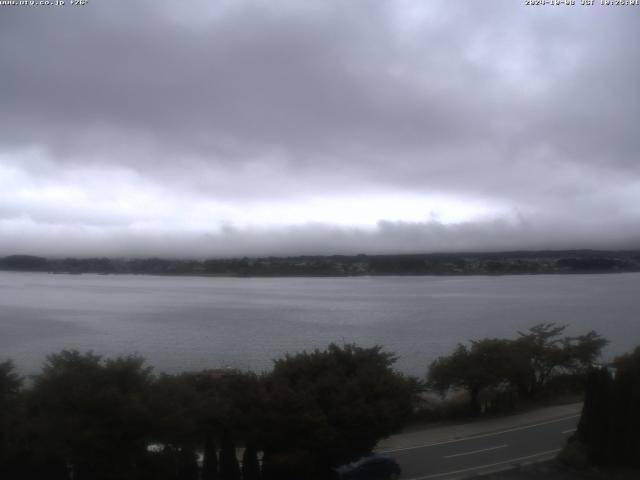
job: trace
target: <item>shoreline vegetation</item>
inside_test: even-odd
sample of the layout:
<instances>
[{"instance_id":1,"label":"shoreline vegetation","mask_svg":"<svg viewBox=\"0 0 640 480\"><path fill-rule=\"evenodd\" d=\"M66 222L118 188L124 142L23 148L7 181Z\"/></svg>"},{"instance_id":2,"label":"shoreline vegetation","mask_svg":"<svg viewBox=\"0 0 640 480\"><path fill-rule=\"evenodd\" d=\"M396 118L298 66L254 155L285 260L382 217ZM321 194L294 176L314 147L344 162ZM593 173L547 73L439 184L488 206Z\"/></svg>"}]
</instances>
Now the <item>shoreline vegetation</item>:
<instances>
[{"instance_id":1,"label":"shoreline vegetation","mask_svg":"<svg viewBox=\"0 0 640 480\"><path fill-rule=\"evenodd\" d=\"M373 255L313 255L280 257L272 256L266 257L220 258L199 260L191 259L143 258L49 258L22 254L0 257L0 271L44 272L56 274L137 274L191 276L248 277L326 277L428 275L494 275L608 273L640 272L640 250L609 251L605 250L537 251L446 253Z\"/></svg>"},{"instance_id":2,"label":"shoreline vegetation","mask_svg":"<svg viewBox=\"0 0 640 480\"><path fill-rule=\"evenodd\" d=\"M372 452L379 440L402 430L411 423L473 418L503 414L566 396L587 394L586 411L590 419L601 417L602 404L593 385L594 372L604 371L597 363L606 340L593 331L572 338L564 335L565 327L545 322L507 339L485 338L458 345L450 355L440 357L428 366L423 378L407 376L393 369L397 356L379 347L363 348L353 344L330 345L325 349L286 355L274 361L272 370L258 374L248 371L212 369L174 374L157 373L139 356L103 358L91 352L64 351L48 356L41 371L27 382L17 372L11 360L0 361L0 477L9 479L94 480L108 479L191 480L241 480L331 479L333 468ZM640 347L635 353L621 356L611 365L627 372L624 388L639 392ZM591 422L584 419L579 430L580 452L591 447ZM441 405L431 403L435 395L441 395ZM624 442L634 442L632 434Z\"/></svg>"}]
</instances>

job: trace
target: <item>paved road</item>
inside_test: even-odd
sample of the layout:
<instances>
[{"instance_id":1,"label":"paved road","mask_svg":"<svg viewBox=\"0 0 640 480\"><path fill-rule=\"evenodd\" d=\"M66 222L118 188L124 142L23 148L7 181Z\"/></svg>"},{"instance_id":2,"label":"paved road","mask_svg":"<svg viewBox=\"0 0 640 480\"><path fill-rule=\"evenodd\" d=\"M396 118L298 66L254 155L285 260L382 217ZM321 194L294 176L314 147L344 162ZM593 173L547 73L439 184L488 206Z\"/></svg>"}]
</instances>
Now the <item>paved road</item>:
<instances>
[{"instance_id":1,"label":"paved road","mask_svg":"<svg viewBox=\"0 0 640 480\"><path fill-rule=\"evenodd\" d=\"M570 415L564 417L516 427L459 439L401 448L383 450L379 453L389 454L397 459L403 470L402 478L406 480L427 480L431 479L448 480L504 469L516 464L553 458L565 443L568 436L575 430L579 415Z\"/></svg>"}]
</instances>

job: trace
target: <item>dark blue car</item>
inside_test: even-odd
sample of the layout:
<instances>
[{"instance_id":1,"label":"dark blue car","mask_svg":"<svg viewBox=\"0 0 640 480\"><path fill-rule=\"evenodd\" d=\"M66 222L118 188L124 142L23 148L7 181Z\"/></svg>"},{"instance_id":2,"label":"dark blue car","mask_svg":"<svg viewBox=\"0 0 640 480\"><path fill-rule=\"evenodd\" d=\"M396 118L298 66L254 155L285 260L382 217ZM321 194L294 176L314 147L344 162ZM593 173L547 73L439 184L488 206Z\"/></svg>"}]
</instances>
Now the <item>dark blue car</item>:
<instances>
[{"instance_id":1,"label":"dark blue car","mask_svg":"<svg viewBox=\"0 0 640 480\"><path fill-rule=\"evenodd\" d=\"M400 477L401 471L400 467L396 460L390 457L378 455L372 455L359 459L358 461L336 468L337 478L341 480L396 480Z\"/></svg>"}]
</instances>

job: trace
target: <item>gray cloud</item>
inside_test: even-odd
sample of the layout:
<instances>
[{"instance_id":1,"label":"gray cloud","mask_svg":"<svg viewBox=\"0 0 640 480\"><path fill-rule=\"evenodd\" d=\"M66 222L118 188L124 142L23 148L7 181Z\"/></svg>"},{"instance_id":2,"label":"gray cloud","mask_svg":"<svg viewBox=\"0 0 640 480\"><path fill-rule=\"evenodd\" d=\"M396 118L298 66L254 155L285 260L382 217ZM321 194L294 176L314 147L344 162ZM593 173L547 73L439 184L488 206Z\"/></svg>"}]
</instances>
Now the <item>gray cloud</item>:
<instances>
[{"instance_id":1,"label":"gray cloud","mask_svg":"<svg viewBox=\"0 0 640 480\"><path fill-rule=\"evenodd\" d=\"M639 107L640 60L633 53L638 10L633 8L577 7L538 9L500 0L447 2L392 1L314 2L275 1L191 2L188 7L174 2L122 2L95 1L85 8L3 7L0 19L0 187L0 248L9 251L21 246L63 254L59 245L46 247L47 239L68 237L67 250L94 252L159 251L170 255L192 247L204 254L370 251L604 246L638 246L640 208L639 138L635 121ZM367 227L329 222L325 216L302 218L294 209L311 201L332 204L344 196L375 198L444 196L473 204L487 202L498 207L487 217L434 222L426 199L424 218L406 217L407 200ZM275 220L266 228L260 218L267 209ZM250 218L235 225L234 214Z\"/></svg>"}]
</instances>

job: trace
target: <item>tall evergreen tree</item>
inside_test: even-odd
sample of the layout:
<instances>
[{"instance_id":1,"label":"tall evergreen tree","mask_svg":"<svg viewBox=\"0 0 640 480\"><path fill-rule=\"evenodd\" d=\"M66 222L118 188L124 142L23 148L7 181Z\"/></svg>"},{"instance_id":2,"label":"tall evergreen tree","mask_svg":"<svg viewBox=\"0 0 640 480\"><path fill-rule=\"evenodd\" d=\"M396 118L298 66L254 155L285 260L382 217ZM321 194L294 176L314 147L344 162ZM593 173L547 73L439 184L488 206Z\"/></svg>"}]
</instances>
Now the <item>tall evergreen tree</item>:
<instances>
[{"instance_id":1,"label":"tall evergreen tree","mask_svg":"<svg viewBox=\"0 0 640 480\"><path fill-rule=\"evenodd\" d=\"M178 476L179 480L198 480L198 472L197 457L193 446L189 445L183 445L178 456Z\"/></svg>"},{"instance_id":2,"label":"tall evergreen tree","mask_svg":"<svg viewBox=\"0 0 640 480\"><path fill-rule=\"evenodd\" d=\"M631 467L640 467L640 408L640 346L634 352L618 357L614 363L617 372L612 393L613 404L611 409L613 438L611 451L613 460L616 465Z\"/></svg>"},{"instance_id":3,"label":"tall evergreen tree","mask_svg":"<svg viewBox=\"0 0 640 480\"><path fill-rule=\"evenodd\" d=\"M218 461L215 441L214 437L211 433L207 433L205 437L203 461L202 476L202 480L218 480Z\"/></svg>"},{"instance_id":4,"label":"tall evergreen tree","mask_svg":"<svg viewBox=\"0 0 640 480\"><path fill-rule=\"evenodd\" d=\"M587 447L587 456L592 463L600 465L609 464L610 438L610 404L612 377L607 368L593 369L589 374L583 410L578 427L578 436Z\"/></svg>"},{"instance_id":5,"label":"tall evergreen tree","mask_svg":"<svg viewBox=\"0 0 640 480\"><path fill-rule=\"evenodd\" d=\"M228 429L224 429L222 438L220 456L220 473L219 478L222 480L240 480L240 470L236 454L235 443L231 434Z\"/></svg>"},{"instance_id":6,"label":"tall evergreen tree","mask_svg":"<svg viewBox=\"0 0 640 480\"><path fill-rule=\"evenodd\" d=\"M587 389L581 418L578 427L578 438L585 447L587 457L592 464L602 466L631 467L640 467L640 409L640 346L634 352L617 358L614 363L616 373L614 378L607 368L590 371L588 378Z\"/></svg>"},{"instance_id":7,"label":"tall evergreen tree","mask_svg":"<svg viewBox=\"0 0 640 480\"><path fill-rule=\"evenodd\" d=\"M257 449L253 443L247 444L243 455L242 466L242 480L260 480L260 467L257 454Z\"/></svg>"},{"instance_id":8,"label":"tall evergreen tree","mask_svg":"<svg viewBox=\"0 0 640 480\"><path fill-rule=\"evenodd\" d=\"M15 449L16 437L24 425L18 425L16 417L18 406L18 394L22 385L22 379L15 371L14 365L11 359L0 363L0 477L2 477L3 469L8 468L11 456L16 452L10 452Z\"/></svg>"}]
</instances>

